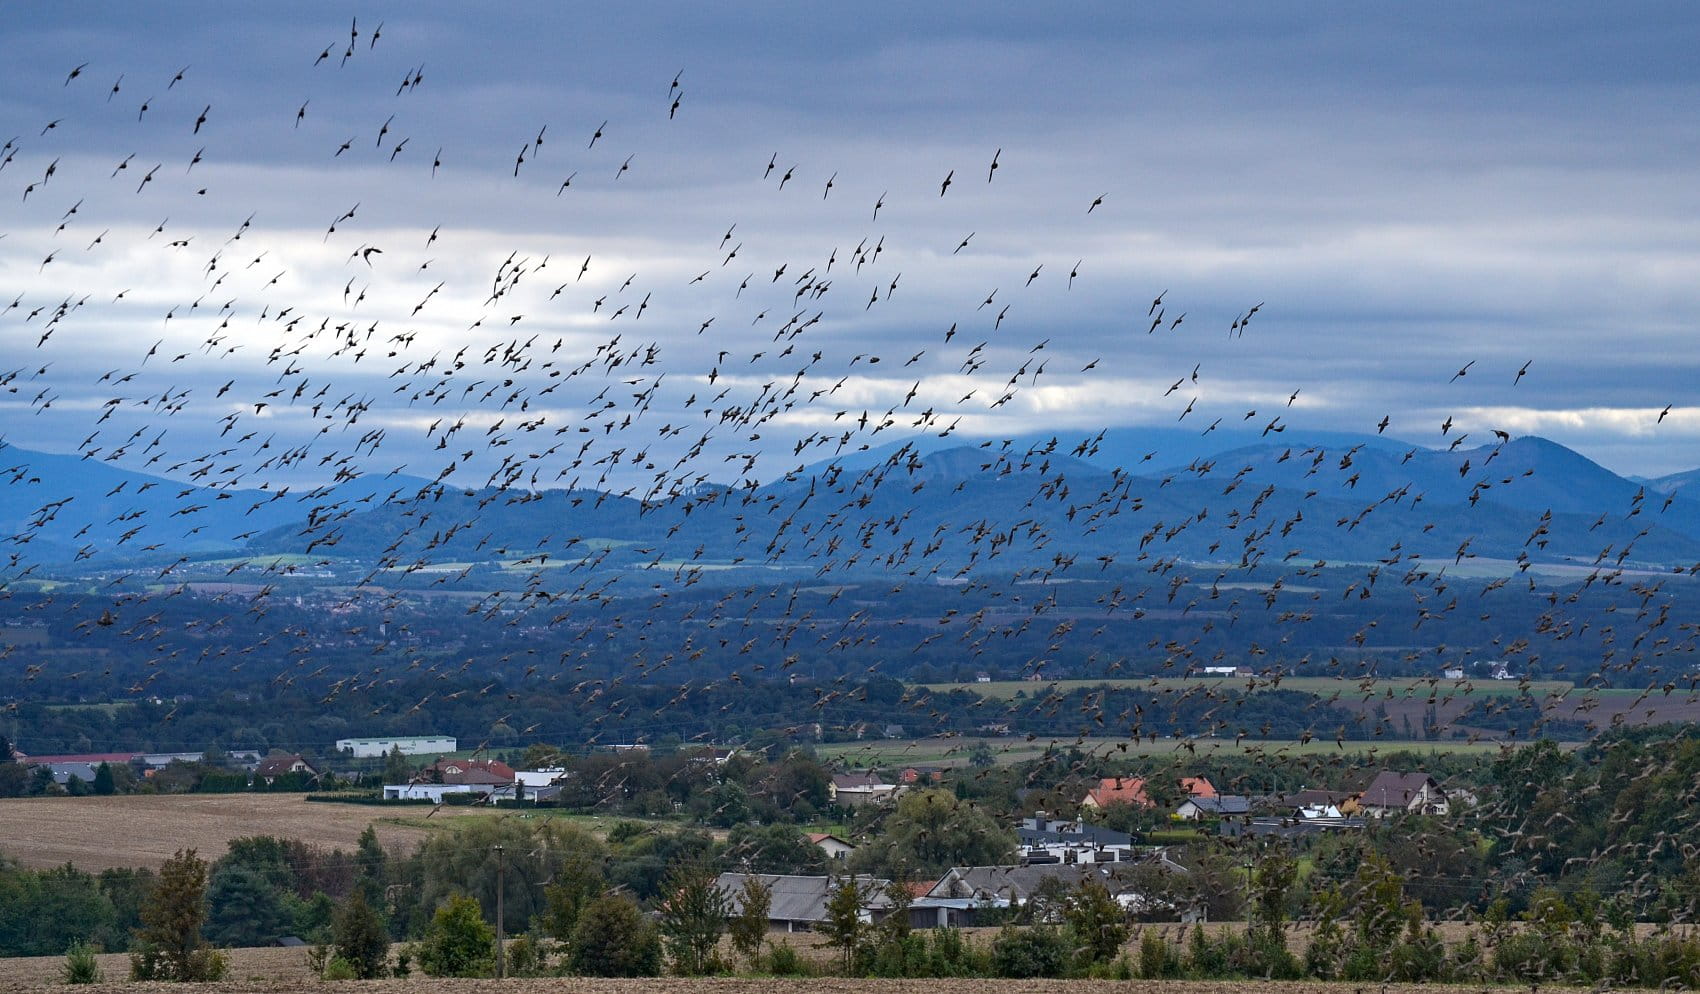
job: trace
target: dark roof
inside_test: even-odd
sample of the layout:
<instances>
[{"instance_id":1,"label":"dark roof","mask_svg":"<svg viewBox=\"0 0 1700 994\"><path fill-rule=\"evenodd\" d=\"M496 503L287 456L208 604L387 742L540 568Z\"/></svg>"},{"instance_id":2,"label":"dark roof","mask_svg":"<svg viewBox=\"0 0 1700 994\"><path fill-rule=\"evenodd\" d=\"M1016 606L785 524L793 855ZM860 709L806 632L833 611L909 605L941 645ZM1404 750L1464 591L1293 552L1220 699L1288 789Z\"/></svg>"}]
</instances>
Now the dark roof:
<instances>
[{"instance_id":1,"label":"dark roof","mask_svg":"<svg viewBox=\"0 0 1700 994\"><path fill-rule=\"evenodd\" d=\"M1249 812L1249 799L1238 795L1219 795L1214 797L1194 796L1187 800L1206 814L1224 816L1245 814Z\"/></svg>"},{"instance_id":2,"label":"dark roof","mask_svg":"<svg viewBox=\"0 0 1700 994\"><path fill-rule=\"evenodd\" d=\"M729 911L735 915L741 910L742 890L746 878L753 876L760 879L770 890L769 921L819 922L826 919L826 904L839 879L833 877L766 874L751 874L727 872L717 875L715 886L727 901ZM865 908L883 908L889 906L889 900L884 892L890 881L868 877L856 879L865 892Z\"/></svg>"},{"instance_id":3,"label":"dark roof","mask_svg":"<svg viewBox=\"0 0 1700 994\"><path fill-rule=\"evenodd\" d=\"M255 768L256 775L263 777L273 777L289 773L295 764L300 763L310 771L316 772L315 768L302 757L298 755L288 754L266 757Z\"/></svg>"},{"instance_id":4,"label":"dark roof","mask_svg":"<svg viewBox=\"0 0 1700 994\"><path fill-rule=\"evenodd\" d=\"M879 786L889 786L880 775L873 773L844 773L832 775L831 781L834 787L841 790L846 789L868 788Z\"/></svg>"},{"instance_id":5,"label":"dark roof","mask_svg":"<svg viewBox=\"0 0 1700 994\"><path fill-rule=\"evenodd\" d=\"M1353 795L1348 791L1334 791L1312 788L1306 788L1279 798L1279 803L1286 807L1299 807L1337 805L1349 800Z\"/></svg>"},{"instance_id":6,"label":"dark roof","mask_svg":"<svg viewBox=\"0 0 1700 994\"><path fill-rule=\"evenodd\" d=\"M1071 845L1130 846L1133 838L1130 834L1088 824L1052 821L1045 823L1045 828L1037 828L1025 823L1016 829L1018 842L1023 846L1066 844Z\"/></svg>"},{"instance_id":7,"label":"dark roof","mask_svg":"<svg viewBox=\"0 0 1700 994\"><path fill-rule=\"evenodd\" d=\"M1253 818L1248 820L1232 819L1221 822L1218 829L1220 835L1234 837L1244 836L1293 838L1337 831L1361 830L1366 826L1366 820L1360 817L1298 819L1294 818Z\"/></svg>"},{"instance_id":8,"label":"dark roof","mask_svg":"<svg viewBox=\"0 0 1700 994\"><path fill-rule=\"evenodd\" d=\"M1160 857L1137 862L1009 865L953 868L929 893L930 897L1028 900L1047 879L1057 879L1071 890L1087 879L1100 880L1113 894L1131 888L1136 877L1132 871L1138 866L1155 866L1177 872L1185 872L1184 868Z\"/></svg>"},{"instance_id":9,"label":"dark roof","mask_svg":"<svg viewBox=\"0 0 1700 994\"><path fill-rule=\"evenodd\" d=\"M1366 805L1385 808L1407 808L1412 800L1427 787L1438 796L1442 793L1437 782L1426 773L1400 773L1392 771L1382 771L1361 794L1361 802Z\"/></svg>"}]
</instances>

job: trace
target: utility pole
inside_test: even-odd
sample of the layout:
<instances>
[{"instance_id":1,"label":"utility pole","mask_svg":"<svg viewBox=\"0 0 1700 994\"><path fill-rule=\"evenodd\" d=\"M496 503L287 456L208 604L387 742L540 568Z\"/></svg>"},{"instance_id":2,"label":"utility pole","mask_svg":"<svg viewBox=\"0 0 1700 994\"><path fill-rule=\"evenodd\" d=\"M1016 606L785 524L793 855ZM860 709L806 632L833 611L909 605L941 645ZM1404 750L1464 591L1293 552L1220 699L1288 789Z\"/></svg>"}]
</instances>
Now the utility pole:
<instances>
[{"instance_id":1,"label":"utility pole","mask_svg":"<svg viewBox=\"0 0 1700 994\"><path fill-rule=\"evenodd\" d=\"M497 857L497 889L496 912L496 977L501 980L505 975L504 891L505 877L505 846L498 844L491 847Z\"/></svg>"}]
</instances>

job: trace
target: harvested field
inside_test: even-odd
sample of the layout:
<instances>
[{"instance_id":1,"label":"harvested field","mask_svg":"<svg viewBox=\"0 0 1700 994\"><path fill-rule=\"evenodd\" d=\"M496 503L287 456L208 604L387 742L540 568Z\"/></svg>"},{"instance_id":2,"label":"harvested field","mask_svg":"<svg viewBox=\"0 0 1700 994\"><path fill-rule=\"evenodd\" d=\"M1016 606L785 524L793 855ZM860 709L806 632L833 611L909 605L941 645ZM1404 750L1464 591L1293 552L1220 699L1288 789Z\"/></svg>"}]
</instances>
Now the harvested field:
<instances>
[{"instance_id":1,"label":"harvested field","mask_svg":"<svg viewBox=\"0 0 1700 994\"><path fill-rule=\"evenodd\" d=\"M285 994L296 991L321 991L343 988L376 994L386 991L452 994L557 994L564 989L581 994L796 994L800 989L816 994L1074 994L1126 994L1131 988L1168 994L1219 994L1253 987L1263 994L1344 994L1364 988L1362 984L1307 982L1247 982L1031 980L888 980L828 978L686 978L670 977L635 979L553 978L495 980L436 980L414 977L404 980L349 982L332 987L307 979L271 980L241 980L194 985L195 994ZM0 960L0 994L34 994L64 990L51 970L16 978L4 969L16 961ZM112 983L84 988L92 994L110 991L168 991L175 985ZM1378 987L1381 994L1428 994L1435 986L1397 984ZM288 950L301 959L301 950Z\"/></svg>"},{"instance_id":2,"label":"harvested field","mask_svg":"<svg viewBox=\"0 0 1700 994\"><path fill-rule=\"evenodd\" d=\"M549 994L566 988L585 994L792 994L804 987L812 994L1112 994L1133 988L1167 994L1220 994L1252 987L1264 994L1344 994L1365 989L1363 984L1313 982L1153 981L1111 982L1076 980L886 980L827 977L785 978L666 978L634 980L582 978L508 979L498 988L511 994ZM269 947L228 949L230 980L216 984L195 984L195 994L265 994L329 990L312 976L306 965L307 949ZM64 990L59 978L63 957L0 958L0 994L44 994L49 989ZM454 994L495 994L491 980L433 980L416 973L405 979L339 984L334 989ZM130 965L126 953L99 955L101 971L111 983L89 989L91 994L109 990L166 992L178 988L173 985L124 983ZM791 946L817 969L829 969L836 951L821 947L821 936L804 933L769 933L769 942ZM1413 994L1443 990L1498 990L1526 992L1528 987L1496 988L1397 984L1376 986L1378 994ZM1139 928L1156 929L1168 940L1180 942L1189 927L1170 924L1139 926L1126 947L1131 954L1138 950ZM1441 922L1436 926L1448 945L1462 941L1468 929L1460 922ZM1289 948L1301 953L1308 940L1308 926L1296 922L1288 931ZM997 928L964 929L967 940L976 945L992 942ZM1219 922L1203 926L1207 932L1244 929L1243 923ZM1658 928L1643 924L1636 930L1645 937Z\"/></svg>"},{"instance_id":3,"label":"harvested field","mask_svg":"<svg viewBox=\"0 0 1700 994\"><path fill-rule=\"evenodd\" d=\"M379 806L306 802L302 794L221 794L217 795L134 795L105 797L8 799L0 803L0 853L30 868L45 868L70 862L86 871L138 866L158 867L179 848L193 848L209 862L224 853L230 839L262 834L297 839L316 845L352 850L361 832L371 823L383 845L409 848L453 818L488 812L477 808L444 806L431 818L432 826L423 825L424 810L410 807L401 812Z\"/></svg>"}]
</instances>

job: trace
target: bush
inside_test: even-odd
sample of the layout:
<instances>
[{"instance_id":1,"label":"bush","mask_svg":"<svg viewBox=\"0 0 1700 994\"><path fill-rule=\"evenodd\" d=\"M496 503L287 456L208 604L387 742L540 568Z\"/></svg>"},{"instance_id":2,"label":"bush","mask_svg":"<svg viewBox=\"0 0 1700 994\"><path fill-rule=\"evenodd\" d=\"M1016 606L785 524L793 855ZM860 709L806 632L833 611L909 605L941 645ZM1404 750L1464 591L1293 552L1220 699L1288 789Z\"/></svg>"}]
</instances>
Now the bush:
<instances>
[{"instance_id":1,"label":"bush","mask_svg":"<svg viewBox=\"0 0 1700 994\"><path fill-rule=\"evenodd\" d=\"M541 976L546 972L550 947L548 940L527 935L515 939L506 946L506 975L518 977Z\"/></svg>"},{"instance_id":2,"label":"bush","mask_svg":"<svg viewBox=\"0 0 1700 994\"><path fill-rule=\"evenodd\" d=\"M928 958L927 975L940 978L977 976L986 974L990 969L989 959L983 952L972 947L965 939L961 930L952 928L936 928L931 931L931 938Z\"/></svg>"},{"instance_id":3,"label":"bush","mask_svg":"<svg viewBox=\"0 0 1700 994\"><path fill-rule=\"evenodd\" d=\"M61 978L65 984L94 984L103 982L104 978L97 961L94 949L86 943L76 942L69 947L66 954L66 961L61 969Z\"/></svg>"},{"instance_id":4,"label":"bush","mask_svg":"<svg viewBox=\"0 0 1700 994\"><path fill-rule=\"evenodd\" d=\"M1069 938L1062 930L1050 925L1036 925L1023 928L1009 926L1002 929L992 945L992 969L995 977L1021 979L1064 976L1073 949Z\"/></svg>"},{"instance_id":5,"label":"bush","mask_svg":"<svg viewBox=\"0 0 1700 994\"><path fill-rule=\"evenodd\" d=\"M1196 978L1218 978L1227 974L1230 947L1229 936L1224 936L1221 941L1212 941L1205 933L1201 926L1195 924L1188 941L1187 956L1187 973Z\"/></svg>"},{"instance_id":6,"label":"bush","mask_svg":"<svg viewBox=\"0 0 1700 994\"><path fill-rule=\"evenodd\" d=\"M456 895L438 909L420 942L417 951L419 966L427 975L439 977L470 977L488 975L493 969L494 932L484 920L478 901L466 895Z\"/></svg>"},{"instance_id":7,"label":"bush","mask_svg":"<svg viewBox=\"0 0 1700 994\"><path fill-rule=\"evenodd\" d=\"M906 935L888 934L874 947L870 971L873 976L885 978L907 978L931 976L927 940L925 934L912 932Z\"/></svg>"},{"instance_id":8,"label":"bush","mask_svg":"<svg viewBox=\"0 0 1700 994\"><path fill-rule=\"evenodd\" d=\"M381 917L368 903L362 891L355 888L338 913L333 926L333 938L337 959L348 965L357 979L375 979L383 977L387 972L389 937Z\"/></svg>"},{"instance_id":9,"label":"bush","mask_svg":"<svg viewBox=\"0 0 1700 994\"><path fill-rule=\"evenodd\" d=\"M773 943L769 947L766 959L767 971L777 976L808 976L813 972L794 948L787 943Z\"/></svg>"},{"instance_id":10,"label":"bush","mask_svg":"<svg viewBox=\"0 0 1700 994\"><path fill-rule=\"evenodd\" d=\"M634 902L624 896L606 895L590 903L580 914L574 932L569 960L572 971L578 975L617 977L657 976L661 973L662 955L660 937L654 925L644 917Z\"/></svg>"},{"instance_id":11,"label":"bush","mask_svg":"<svg viewBox=\"0 0 1700 994\"><path fill-rule=\"evenodd\" d=\"M1178 950L1165 940L1156 929L1146 929L1141 934L1138 951L1138 974L1143 979L1172 979L1180 976L1182 972L1182 959Z\"/></svg>"},{"instance_id":12,"label":"bush","mask_svg":"<svg viewBox=\"0 0 1700 994\"><path fill-rule=\"evenodd\" d=\"M336 957L331 960L322 973L322 979L329 981L343 981L360 979L355 966L342 957Z\"/></svg>"}]
</instances>

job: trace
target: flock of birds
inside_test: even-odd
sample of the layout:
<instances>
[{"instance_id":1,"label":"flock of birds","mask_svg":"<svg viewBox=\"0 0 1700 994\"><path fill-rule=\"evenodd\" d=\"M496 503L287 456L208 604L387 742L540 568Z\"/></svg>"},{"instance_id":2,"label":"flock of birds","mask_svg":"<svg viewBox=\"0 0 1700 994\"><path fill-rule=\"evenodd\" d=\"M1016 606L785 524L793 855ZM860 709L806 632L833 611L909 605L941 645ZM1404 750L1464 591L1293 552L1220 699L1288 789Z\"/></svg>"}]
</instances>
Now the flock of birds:
<instances>
[{"instance_id":1,"label":"flock of birds","mask_svg":"<svg viewBox=\"0 0 1700 994\"><path fill-rule=\"evenodd\" d=\"M941 200L991 204L1019 154L1000 146L935 176L898 176L870 184L763 149L732 182L760 183L790 222L727 220L697 244L669 246L641 265L619 234L491 233L430 193L454 171L478 171L481 197L511 197L528 212L581 197L666 213L658 188L637 191L648 161L691 154L668 134L692 114L690 70L657 79L648 116L529 123L500 154L437 134L427 106L437 71L356 18L330 42L298 53L314 94L260 119L202 84L192 57L165 74L71 59L41 102L58 108L0 144L0 258L15 289L0 305L0 393L7 441L22 446L45 428L72 433L79 458L162 477L181 492L170 514L119 511L124 531L109 548L86 538L75 558L136 557L90 604L90 625L111 626L132 606L194 590L177 579L196 543L255 536L203 534L197 519L216 500L296 508L308 557L334 557L341 523L387 500L413 514L426 546L416 560L390 554L348 596L395 604L402 595L385 581L423 568L470 523L429 517L443 486L514 504L566 489L579 505L628 497L645 509L690 508L733 504L783 537L805 504L831 505L822 530L795 540L819 559L809 584L879 566L894 580L886 598L940 572L941 527L911 534L904 516L869 506L880 487L950 504L918 475L932 438L970 438L988 475L1032 474L1039 499L1059 501L1082 526L1138 533L1146 590L1115 588L1113 604L1169 601L1203 568L1161 550L1184 528L1204 528L1208 506L1182 521L1143 520L1128 466L1099 494L1071 493L1063 459L1094 456L1101 433L1031 448L993 437L1028 396L1085 389L1091 375L1125 357L1084 354L1043 331L1057 301L1094 276L1091 256L1010 265L1009 278L965 292L957 313L901 312L907 290L1013 232L938 235ZM972 602L1002 545L1044 549L1049 536L1030 522L991 522L961 506L954 520L975 551L942 575L966 580L962 613L1014 633L1045 613ZM1258 333L1261 300L1210 317L1163 289L1120 314L1130 352L1144 339L1209 336L1230 346ZM1192 362L1157 399L1202 435L1247 424L1276 441L1289 429L1302 392L1208 416L1205 361ZM537 565L524 584L551 613L600 604L608 587L593 577L610 550L572 548L504 550ZM9 596L46 577L31 543L47 524L133 496L122 483L111 493L52 497L0 541L0 581ZM242 152L247 142L277 143L336 192L363 184L368 193L329 204L264 197ZM1366 596L1382 574L1414 588L1416 621L1461 609L1456 582L1394 550L1346 593ZM811 217L865 187L882 191L857 207L865 233L839 242L810 230ZM1482 491L1516 483L1490 466L1510 434L1494 430L1494 441L1458 471ZM1630 575L1649 635L1670 621L1658 580ZM1258 520L1259 497L1241 519L1251 547L1274 549L1296 520ZM1535 360L1498 371L1470 359L1437 388L1494 375L1520 385ZM1068 209L1089 225L1115 209L1117 194L1081 189ZM265 585L260 598L297 565L256 556L232 569ZM727 592L716 614L747 619L770 595L755 585ZM1355 453L1308 448L1288 454L1346 479ZM1194 463L1187 471L1253 493L1256 474ZM30 488L38 478L29 462L0 454L7 487ZM429 481L378 487L377 498L339 496L341 484L394 477ZM1633 541L1600 562L1589 582L1620 582ZM1059 558L1035 580L1113 565L1108 554L1089 567ZM815 651L853 643L859 611ZM1362 515L1421 496L1396 491L1369 499ZM689 584L714 564L697 559L671 570ZM794 501L760 485L781 480L807 487ZM899 552L861 559L878 532ZM1466 441L1447 417L1439 437L1455 451ZM1543 624L1562 628L1564 603L1554 595ZM1616 512L1653 516L1656 496ZM491 614L511 599L492 594L475 605ZM672 554L657 550L648 566L665 573ZM1056 640L1088 636L1063 619ZM771 544L751 561L783 561Z\"/></svg>"}]
</instances>

